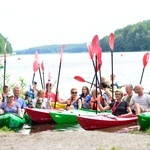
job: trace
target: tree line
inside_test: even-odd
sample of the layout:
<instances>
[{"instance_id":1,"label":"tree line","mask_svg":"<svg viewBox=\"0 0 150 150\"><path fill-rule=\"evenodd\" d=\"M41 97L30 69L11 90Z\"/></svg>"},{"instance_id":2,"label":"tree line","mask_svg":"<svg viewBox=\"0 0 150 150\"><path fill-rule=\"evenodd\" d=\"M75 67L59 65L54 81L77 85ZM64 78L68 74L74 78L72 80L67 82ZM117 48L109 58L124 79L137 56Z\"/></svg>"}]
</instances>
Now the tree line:
<instances>
[{"instance_id":1,"label":"tree line","mask_svg":"<svg viewBox=\"0 0 150 150\"><path fill-rule=\"evenodd\" d=\"M4 47L6 42L7 42L6 53L12 54L13 50L11 45L9 41L7 41L7 37L6 39L0 32L0 54L4 54Z\"/></svg>"},{"instance_id":2,"label":"tree line","mask_svg":"<svg viewBox=\"0 0 150 150\"><path fill-rule=\"evenodd\" d=\"M126 52L141 51L145 51L150 50L150 20L144 20L146 21L139 22L135 24L124 27L125 28L115 30L114 34L115 36L115 43L114 52ZM17 54L34 54L36 50L39 53L59 53L62 45L44 45L46 46L32 47L34 48L25 49L18 51L13 51ZM87 44L85 43L81 43L83 44L66 44L65 46L65 50L64 52L72 53L76 53L87 52ZM105 52L110 51L108 40L109 34L101 39L100 40L100 44L102 48L102 51ZM4 45L7 39L5 38L0 34L0 53L3 53ZM11 53L13 52L12 49L10 42L7 47L7 53Z\"/></svg>"}]
</instances>

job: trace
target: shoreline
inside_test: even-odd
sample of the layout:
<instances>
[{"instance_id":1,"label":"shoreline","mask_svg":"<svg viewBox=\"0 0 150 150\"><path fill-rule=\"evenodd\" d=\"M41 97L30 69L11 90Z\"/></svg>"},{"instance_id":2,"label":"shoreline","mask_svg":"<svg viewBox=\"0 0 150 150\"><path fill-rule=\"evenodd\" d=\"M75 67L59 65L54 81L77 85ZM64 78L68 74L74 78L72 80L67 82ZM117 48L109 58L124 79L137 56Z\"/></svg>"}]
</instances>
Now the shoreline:
<instances>
[{"instance_id":1,"label":"shoreline","mask_svg":"<svg viewBox=\"0 0 150 150\"><path fill-rule=\"evenodd\" d=\"M24 150L28 149L37 150L48 150L52 148L54 150L70 150L72 149L77 150L81 149L88 150L113 150L111 149L118 150L129 150L129 148L131 148L135 150L149 150L150 148L150 144L149 135L141 134L118 133L110 133L98 131L88 131L83 130L79 131L63 131L59 132L51 131L43 131L43 132L25 135L17 133L0 133L0 149L7 150L17 150L19 149Z\"/></svg>"}]
</instances>

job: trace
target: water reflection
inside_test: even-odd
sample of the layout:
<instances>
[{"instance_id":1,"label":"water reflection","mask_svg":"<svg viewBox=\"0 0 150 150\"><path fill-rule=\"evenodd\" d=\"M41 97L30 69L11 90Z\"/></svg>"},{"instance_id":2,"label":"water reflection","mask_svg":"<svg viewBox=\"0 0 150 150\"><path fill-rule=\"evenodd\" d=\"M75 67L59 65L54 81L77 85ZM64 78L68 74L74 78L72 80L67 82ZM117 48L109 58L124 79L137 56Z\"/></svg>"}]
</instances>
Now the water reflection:
<instances>
[{"instance_id":1,"label":"water reflection","mask_svg":"<svg viewBox=\"0 0 150 150\"><path fill-rule=\"evenodd\" d=\"M28 134L40 132L45 131L49 131L47 130L55 132L74 131L80 131L84 130L80 125L76 123L77 124L34 124L31 126L27 125L23 126L23 127L20 131L19 133L24 134ZM139 130L139 126L135 123L133 124L126 125L122 126L119 126L110 128L100 129L96 131L100 131L107 132L124 133L129 133L129 132L134 130L138 131Z\"/></svg>"}]
</instances>

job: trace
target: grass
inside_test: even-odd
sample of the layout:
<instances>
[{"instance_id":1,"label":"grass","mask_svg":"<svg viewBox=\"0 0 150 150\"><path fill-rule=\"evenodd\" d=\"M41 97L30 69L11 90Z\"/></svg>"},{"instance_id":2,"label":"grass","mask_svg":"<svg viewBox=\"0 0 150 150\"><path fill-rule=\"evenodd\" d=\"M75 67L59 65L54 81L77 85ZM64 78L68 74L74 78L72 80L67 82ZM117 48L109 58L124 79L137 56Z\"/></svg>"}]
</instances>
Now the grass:
<instances>
[{"instance_id":1,"label":"grass","mask_svg":"<svg viewBox=\"0 0 150 150\"><path fill-rule=\"evenodd\" d=\"M15 131L9 129L8 127L4 126L1 128L0 127L0 132L10 132L15 133Z\"/></svg>"}]
</instances>

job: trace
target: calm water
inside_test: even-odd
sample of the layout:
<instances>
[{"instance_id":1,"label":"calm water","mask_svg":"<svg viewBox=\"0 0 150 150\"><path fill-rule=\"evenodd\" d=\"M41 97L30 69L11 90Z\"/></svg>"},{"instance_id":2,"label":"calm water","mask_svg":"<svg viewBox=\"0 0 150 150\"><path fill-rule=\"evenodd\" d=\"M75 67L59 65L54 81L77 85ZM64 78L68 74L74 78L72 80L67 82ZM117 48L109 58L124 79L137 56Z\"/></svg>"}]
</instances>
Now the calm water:
<instances>
[{"instance_id":1,"label":"calm water","mask_svg":"<svg viewBox=\"0 0 150 150\"><path fill-rule=\"evenodd\" d=\"M93 82L92 81L94 73L93 65L88 53L77 53L75 54L63 53L62 58L61 70L60 75L59 85L59 89L61 97L68 97L70 93L70 89L73 87L77 87L79 92L80 90L81 92L81 87L84 85L90 86L88 83L84 82L80 82L74 79L74 76L78 75L82 77L87 81ZM132 83L133 85L138 84L139 84L143 68L143 56L146 52L126 52L122 53L113 53L113 58L114 64L113 62L114 73L117 77L117 80L120 85L123 85L127 83ZM11 75L10 82L14 83L15 82L17 83L18 78L20 77L24 78L27 84L31 84L33 75L33 64L35 57L34 55L18 55L14 56L11 56L7 57L6 66L7 66L6 73ZM44 65L45 69L44 73L45 81L46 83L48 80L48 72L50 72L51 78L51 82L53 82L57 81L58 76L58 72L60 60L60 54L39 54L39 56L40 62L44 61ZM111 73L111 54L110 52L108 53L103 53L102 56L102 63L101 72L102 76L105 76L108 80ZM149 62L145 68L142 83L143 86L144 84L145 91L149 91L150 79L149 81L150 75L150 64ZM38 87L40 90L41 86L39 72L37 71L35 75L35 79L38 83L39 87ZM1 70L0 74L3 74L3 71ZM52 89L55 90L55 88Z\"/></svg>"},{"instance_id":2,"label":"calm water","mask_svg":"<svg viewBox=\"0 0 150 150\"><path fill-rule=\"evenodd\" d=\"M29 126L25 125L19 132L19 133L24 134L28 134L40 132L44 131L61 132L70 131L68 132L75 131L87 131L85 130L78 124L34 124L36 125ZM136 123L125 125L122 126L118 126L109 128L100 129L96 131L107 132L124 133L129 133L129 132L134 130L138 131L140 129L139 125L138 125Z\"/></svg>"}]
</instances>

